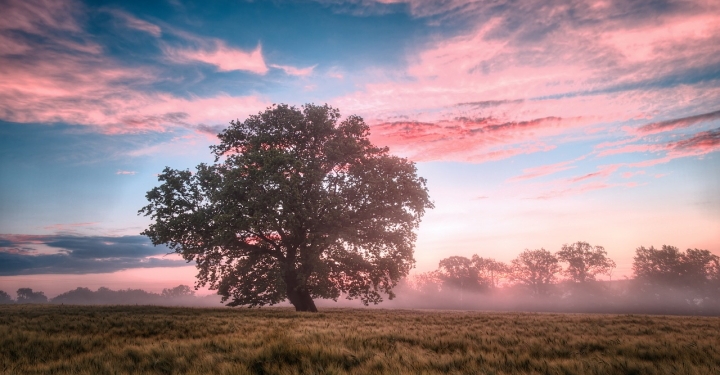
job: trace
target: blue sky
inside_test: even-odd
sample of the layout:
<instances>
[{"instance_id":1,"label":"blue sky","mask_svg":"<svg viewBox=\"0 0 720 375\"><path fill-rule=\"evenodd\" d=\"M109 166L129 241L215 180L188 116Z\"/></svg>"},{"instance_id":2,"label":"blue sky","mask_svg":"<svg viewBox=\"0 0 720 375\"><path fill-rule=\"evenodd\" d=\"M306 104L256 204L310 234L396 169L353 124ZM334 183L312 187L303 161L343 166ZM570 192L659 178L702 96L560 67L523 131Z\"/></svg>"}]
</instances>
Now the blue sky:
<instances>
[{"instance_id":1,"label":"blue sky","mask_svg":"<svg viewBox=\"0 0 720 375\"><path fill-rule=\"evenodd\" d=\"M210 2L175 1L141 2L7 0L0 21L0 254L7 261L0 273L0 285L28 285L55 294L71 280L79 285L134 286L160 290L178 283L192 284L193 268L159 250L139 252L148 243L139 234L150 222L137 214L163 167L188 168L212 160L208 147L215 142L214 135L232 120L242 119L275 103L329 103L345 115L360 114L371 127L373 141L417 162L419 173L427 179L436 208L426 213L416 248L417 272L432 270L444 256L476 254L508 261L527 247L557 251L563 244L580 240L603 246L618 265L616 275L629 275L635 247L665 244L720 251L720 5L701 1L458 1L391 0ZM79 242L97 244L116 256L76 257ZM121 259L120 266L108 267L108 259ZM129 241L140 247L114 246Z\"/></svg>"}]
</instances>

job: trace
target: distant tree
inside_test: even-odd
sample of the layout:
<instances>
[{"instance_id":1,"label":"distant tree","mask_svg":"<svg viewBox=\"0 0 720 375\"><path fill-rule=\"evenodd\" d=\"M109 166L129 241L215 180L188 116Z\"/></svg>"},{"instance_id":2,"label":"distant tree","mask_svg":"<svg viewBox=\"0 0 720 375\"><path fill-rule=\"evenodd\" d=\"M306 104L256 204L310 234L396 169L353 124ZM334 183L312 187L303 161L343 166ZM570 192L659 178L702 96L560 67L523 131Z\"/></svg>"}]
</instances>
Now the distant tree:
<instances>
[{"instance_id":1,"label":"distant tree","mask_svg":"<svg viewBox=\"0 0 720 375\"><path fill-rule=\"evenodd\" d=\"M494 288L498 286L498 282L509 274L511 269L507 264L495 260L491 258L483 258L473 254L472 259L472 264L478 272L478 276L481 280L485 280L484 283Z\"/></svg>"},{"instance_id":2,"label":"distant tree","mask_svg":"<svg viewBox=\"0 0 720 375\"><path fill-rule=\"evenodd\" d=\"M556 253L556 256L559 261L567 263L567 267L562 273L572 281L578 283L582 283L595 280L596 275L601 274L608 274L616 265L614 261L608 258L605 249L601 246L592 246L586 242L577 242L570 244L564 244L561 250Z\"/></svg>"},{"instance_id":3,"label":"distant tree","mask_svg":"<svg viewBox=\"0 0 720 375\"><path fill-rule=\"evenodd\" d=\"M10 304L14 302L11 296L7 293L1 290L0 291L0 304Z\"/></svg>"},{"instance_id":4,"label":"distant tree","mask_svg":"<svg viewBox=\"0 0 720 375\"><path fill-rule=\"evenodd\" d=\"M642 247L637 248L632 268L636 279L653 283L672 284L679 284L681 277L681 253L679 249L673 246L663 245L661 249L656 249L652 246L649 248Z\"/></svg>"},{"instance_id":5,"label":"distant tree","mask_svg":"<svg viewBox=\"0 0 720 375\"><path fill-rule=\"evenodd\" d=\"M720 257L711 253L709 250L693 249L687 249L685 253L681 255L681 273L683 281L686 285L695 286L700 286L718 279L718 270L720 262Z\"/></svg>"},{"instance_id":6,"label":"distant tree","mask_svg":"<svg viewBox=\"0 0 720 375\"><path fill-rule=\"evenodd\" d=\"M58 295L51 300L51 302L56 303L79 304L87 304L98 303L98 297L95 292L85 287L79 287L75 289Z\"/></svg>"},{"instance_id":7,"label":"distant tree","mask_svg":"<svg viewBox=\"0 0 720 375\"><path fill-rule=\"evenodd\" d=\"M516 258L512 260L511 267L512 271L510 276L513 280L529 286L534 294L542 294L547 292L549 286L554 282L556 275L561 269L558 263L558 259L551 253L545 249L531 250L526 249Z\"/></svg>"},{"instance_id":8,"label":"distant tree","mask_svg":"<svg viewBox=\"0 0 720 375\"><path fill-rule=\"evenodd\" d=\"M192 297L195 295L195 291L187 285L180 285L174 288L166 289L168 288L163 289L162 294L161 292L162 297L169 298L175 298Z\"/></svg>"},{"instance_id":9,"label":"distant tree","mask_svg":"<svg viewBox=\"0 0 720 375\"><path fill-rule=\"evenodd\" d=\"M709 280L719 285L720 287L720 257L717 257L712 260L707 270L708 272Z\"/></svg>"},{"instance_id":10,"label":"distant tree","mask_svg":"<svg viewBox=\"0 0 720 375\"><path fill-rule=\"evenodd\" d=\"M429 271L431 272L426 272L415 275L411 278L410 283L411 286L414 290L425 293L436 293L441 291L442 284L442 280L440 276L438 271Z\"/></svg>"},{"instance_id":11,"label":"distant tree","mask_svg":"<svg viewBox=\"0 0 720 375\"><path fill-rule=\"evenodd\" d=\"M707 250L689 249L684 253L674 246L663 245L661 249L640 247L636 249L633 265L633 269L636 279L649 283L673 286L700 286L718 278L718 265L720 258Z\"/></svg>"},{"instance_id":12,"label":"distant tree","mask_svg":"<svg viewBox=\"0 0 720 375\"><path fill-rule=\"evenodd\" d=\"M150 190L146 196L150 203L139 212L152 217L153 223L143 232L156 245L165 244L189 261L195 261L198 269L198 287L209 284L230 306L275 304L287 299L300 311L317 311L313 298L336 298L343 294L349 299L358 298L365 304L382 302L382 293L394 298L393 289L412 267L416 230L426 209L434 207L429 199L425 179L417 176L415 163L389 154L388 149L375 147L368 139L369 128L359 116L350 116L341 122L339 111L330 107L308 104L299 109L285 105L276 105L241 122L235 120L219 136L220 144L212 147L216 164L200 164L195 173L167 168L158 176L163 185Z\"/></svg>"},{"instance_id":13,"label":"distant tree","mask_svg":"<svg viewBox=\"0 0 720 375\"><path fill-rule=\"evenodd\" d=\"M439 276L443 283L443 287L458 289L469 291L477 291L486 289L488 285L485 280L479 278L478 270L470 259L460 256L452 256L441 260L437 271Z\"/></svg>"},{"instance_id":14,"label":"distant tree","mask_svg":"<svg viewBox=\"0 0 720 375\"><path fill-rule=\"evenodd\" d=\"M49 301L42 291L37 292L33 292L32 288L21 288L17 290L17 303L46 303Z\"/></svg>"}]
</instances>

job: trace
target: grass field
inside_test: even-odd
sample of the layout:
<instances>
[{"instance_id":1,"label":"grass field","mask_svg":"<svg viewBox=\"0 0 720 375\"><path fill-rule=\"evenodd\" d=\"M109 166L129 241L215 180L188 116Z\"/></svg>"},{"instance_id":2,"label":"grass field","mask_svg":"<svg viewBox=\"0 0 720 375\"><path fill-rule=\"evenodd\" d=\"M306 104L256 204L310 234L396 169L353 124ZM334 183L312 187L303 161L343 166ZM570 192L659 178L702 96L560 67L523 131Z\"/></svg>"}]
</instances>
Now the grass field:
<instances>
[{"instance_id":1,"label":"grass field","mask_svg":"<svg viewBox=\"0 0 720 375\"><path fill-rule=\"evenodd\" d=\"M288 309L214 309L137 306L93 306L12 305L0 307L0 374L211 374L519 374L720 374L720 317L506 313L333 309L318 313L297 313Z\"/></svg>"}]
</instances>

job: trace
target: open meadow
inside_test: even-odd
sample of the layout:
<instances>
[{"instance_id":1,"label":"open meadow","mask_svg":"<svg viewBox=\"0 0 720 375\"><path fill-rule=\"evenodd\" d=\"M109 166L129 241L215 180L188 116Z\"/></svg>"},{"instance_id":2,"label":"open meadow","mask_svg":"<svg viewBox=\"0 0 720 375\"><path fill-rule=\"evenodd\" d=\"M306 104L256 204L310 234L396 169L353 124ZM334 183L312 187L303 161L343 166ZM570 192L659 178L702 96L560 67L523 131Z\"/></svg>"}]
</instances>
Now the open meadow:
<instances>
[{"instance_id":1,"label":"open meadow","mask_svg":"<svg viewBox=\"0 0 720 375\"><path fill-rule=\"evenodd\" d=\"M330 309L317 313L300 313L284 308L244 309L122 306L0 305L0 374L210 374L511 374L720 374L720 317L514 313L361 309Z\"/></svg>"}]
</instances>

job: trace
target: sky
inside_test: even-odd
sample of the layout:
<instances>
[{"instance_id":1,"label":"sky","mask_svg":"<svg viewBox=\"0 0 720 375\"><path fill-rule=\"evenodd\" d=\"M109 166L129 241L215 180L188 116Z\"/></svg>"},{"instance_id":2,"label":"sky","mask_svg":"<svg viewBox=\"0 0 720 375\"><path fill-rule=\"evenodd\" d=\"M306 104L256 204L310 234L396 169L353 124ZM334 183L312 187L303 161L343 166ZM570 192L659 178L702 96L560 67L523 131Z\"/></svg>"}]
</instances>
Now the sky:
<instances>
[{"instance_id":1,"label":"sky","mask_svg":"<svg viewBox=\"0 0 720 375\"><path fill-rule=\"evenodd\" d=\"M76 287L142 288L151 291L194 282L195 268L139 234L151 221L136 212L147 203L145 193L159 184L156 175L166 166L183 170L213 160L209 148L232 119L241 121L273 104L329 104L345 115L360 115L371 127L371 141L417 163L418 174L426 178L435 208L427 212L418 231L413 274L433 270L443 257L474 254L508 262L525 249L559 250L563 244L581 241L602 246L617 264L611 278L632 277L632 259L636 248L663 245L706 249L720 255L720 2L713 0L661 1L499 0L477 1L444 0L190 1L181 0L131 1L2 0L0 16L0 288L14 295L15 289L27 286L53 296Z\"/></svg>"}]
</instances>

